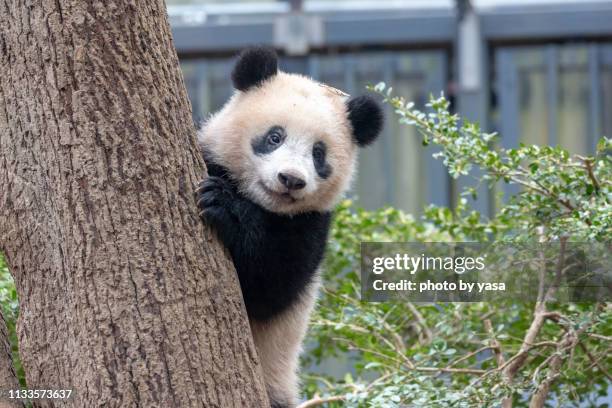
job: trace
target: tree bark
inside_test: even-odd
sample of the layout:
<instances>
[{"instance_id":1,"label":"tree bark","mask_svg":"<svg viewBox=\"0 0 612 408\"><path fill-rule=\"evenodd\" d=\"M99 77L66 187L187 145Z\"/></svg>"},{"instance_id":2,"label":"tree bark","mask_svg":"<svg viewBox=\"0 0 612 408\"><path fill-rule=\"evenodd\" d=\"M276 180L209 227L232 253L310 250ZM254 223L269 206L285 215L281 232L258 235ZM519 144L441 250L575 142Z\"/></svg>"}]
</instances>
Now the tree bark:
<instances>
[{"instance_id":1,"label":"tree bark","mask_svg":"<svg viewBox=\"0 0 612 408\"><path fill-rule=\"evenodd\" d=\"M0 315L0 391L3 393L0 396L0 408L12 408L23 407L23 404L16 400L12 402L8 397L7 390L12 390L19 389L20 387L15 370L13 365L11 347L9 340L7 325L1 312Z\"/></svg>"},{"instance_id":2,"label":"tree bark","mask_svg":"<svg viewBox=\"0 0 612 408\"><path fill-rule=\"evenodd\" d=\"M29 0L0 2L0 244L15 279L20 305L18 332L21 356L29 388L73 389L70 401L44 401L44 406L177 407L265 407L268 403L234 268L210 230L201 226L193 196L194 186L206 171L196 143L190 108L162 0Z\"/></svg>"}]
</instances>

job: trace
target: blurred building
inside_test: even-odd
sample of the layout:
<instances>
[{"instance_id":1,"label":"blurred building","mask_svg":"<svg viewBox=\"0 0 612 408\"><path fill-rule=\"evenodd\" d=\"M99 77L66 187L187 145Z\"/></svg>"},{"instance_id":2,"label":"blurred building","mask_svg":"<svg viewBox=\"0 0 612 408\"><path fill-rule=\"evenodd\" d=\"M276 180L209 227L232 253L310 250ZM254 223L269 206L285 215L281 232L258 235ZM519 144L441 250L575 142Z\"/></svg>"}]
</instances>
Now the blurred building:
<instances>
[{"instance_id":1,"label":"blurred building","mask_svg":"<svg viewBox=\"0 0 612 408\"><path fill-rule=\"evenodd\" d=\"M246 46L256 44L274 45L282 54L281 69L305 74L353 94L364 92L366 85L384 81L400 94L422 106L430 93L438 94L442 91L451 98L455 110L489 131L500 131L502 146L515 147L518 143L559 144L576 153L591 153L600 135L612 136L612 0L434 0L238 1L234 2L203 0L169 1L169 12L175 40L193 107L194 120L200 121L223 104L232 92L229 74L235 52ZM414 129L399 123L389 110L384 138L361 155L360 173L353 192L365 208L376 208L388 203L418 215L426 203L452 205L458 190L471 180L450 180L441 164L425 151ZM474 205L485 212L494 211L492 192L483 190Z\"/></svg>"}]
</instances>

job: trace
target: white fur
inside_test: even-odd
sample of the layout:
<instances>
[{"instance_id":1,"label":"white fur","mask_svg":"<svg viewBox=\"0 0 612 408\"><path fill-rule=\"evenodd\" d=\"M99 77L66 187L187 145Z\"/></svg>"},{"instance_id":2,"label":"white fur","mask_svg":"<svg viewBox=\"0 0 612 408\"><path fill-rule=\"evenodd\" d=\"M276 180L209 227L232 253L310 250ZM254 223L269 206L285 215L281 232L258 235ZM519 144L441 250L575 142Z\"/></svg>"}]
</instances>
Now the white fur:
<instances>
[{"instance_id":1,"label":"white fur","mask_svg":"<svg viewBox=\"0 0 612 408\"><path fill-rule=\"evenodd\" d=\"M303 341L307 328L310 315L314 307L319 287L319 281L318 277L310 285L298 301L280 315L267 322L250 321L251 327L254 340L262 366L270 399L292 407L298 404L296 399L299 394L299 382L298 378L299 358Z\"/></svg>"},{"instance_id":2,"label":"white fur","mask_svg":"<svg viewBox=\"0 0 612 408\"><path fill-rule=\"evenodd\" d=\"M292 175L300 178L306 182L305 187L292 193L294 198L301 199L306 196L316 193L320 185L313 162L312 153L312 145L315 143L308 137L303 137L295 136L289 133L284 143L276 150L269 154L258 157L254 159L260 162L256 169L260 180L264 180L266 187L274 191L281 191L285 188L281 183L277 176L279 172Z\"/></svg>"}]
</instances>

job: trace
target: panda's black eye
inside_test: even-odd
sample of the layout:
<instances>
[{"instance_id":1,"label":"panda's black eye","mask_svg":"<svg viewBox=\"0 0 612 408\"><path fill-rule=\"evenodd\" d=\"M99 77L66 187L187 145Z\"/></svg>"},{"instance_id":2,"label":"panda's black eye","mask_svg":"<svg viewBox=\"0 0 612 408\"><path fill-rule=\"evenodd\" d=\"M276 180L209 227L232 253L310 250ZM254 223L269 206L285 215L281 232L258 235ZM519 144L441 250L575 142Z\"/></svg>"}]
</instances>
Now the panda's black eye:
<instances>
[{"instance_id":1,"label":"panda's black eye","mask_svg":"<svg viewBox=\"0 0 612 408\"><path fill-rule=\"evenodd\" d=\"M268 137L268 142L273 145L277 145L282 142L282 137L277 131L270 133Z\"/></svg>"},{"instance_id":2,"label":"panda's black eye","mask_svg":"<svg viewBox=\"0 0 612 408\"><path fill-rule=\"evenodd\" d=\"M269 145L273 146L277 146L283 142L285 136L285 132L283 128L279 126L273 126L273 127L269 129L267 134L267 138L266 138Z\"/></svg>"}]
</instances>

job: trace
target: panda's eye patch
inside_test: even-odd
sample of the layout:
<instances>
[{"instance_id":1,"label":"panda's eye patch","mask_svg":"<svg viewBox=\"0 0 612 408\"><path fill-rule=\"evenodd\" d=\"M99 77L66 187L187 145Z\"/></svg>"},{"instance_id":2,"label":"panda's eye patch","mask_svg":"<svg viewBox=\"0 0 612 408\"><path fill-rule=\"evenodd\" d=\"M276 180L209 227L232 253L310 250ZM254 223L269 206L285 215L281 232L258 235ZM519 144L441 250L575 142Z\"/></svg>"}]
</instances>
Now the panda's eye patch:
<instances>
[{"instance_id":1,"label":"panda's eye patch","mask_svg":"<svg viewBox=\"0 0 612 408\"><path fill-rule=\"evenodd\" d=\"M325 152L323 147L315 145L313 149L313 156L316 161L321 161L325 159Z\"/></svg>"},{"instance_id":2,"label":"panda's eye patch","mask_svg":"<svg viewBox=\"0 0 612 408\"><path fill-rule=\"evenodd\" d=\"M286 137L286 133L283 127L279 126L273 126L264 134L256 137L252 142L252 146L253 150L256 155L263 155L268 154L272 152L278 148L284 141Z\"/></svg>"},{"instance_id":3,"label":"panda's eye patch","mask_svg":"<svg viewBox=\"0 0 612 408\"><path fill-rule=\"evenodd\" d=\"M317 173L322 179L326 179L331 175L332 171L332 167L327 163L326 158L327 148L324 142L319 141L314 144L312 152L313 160L315 169Z\"/></svg>"}]
</instances>

